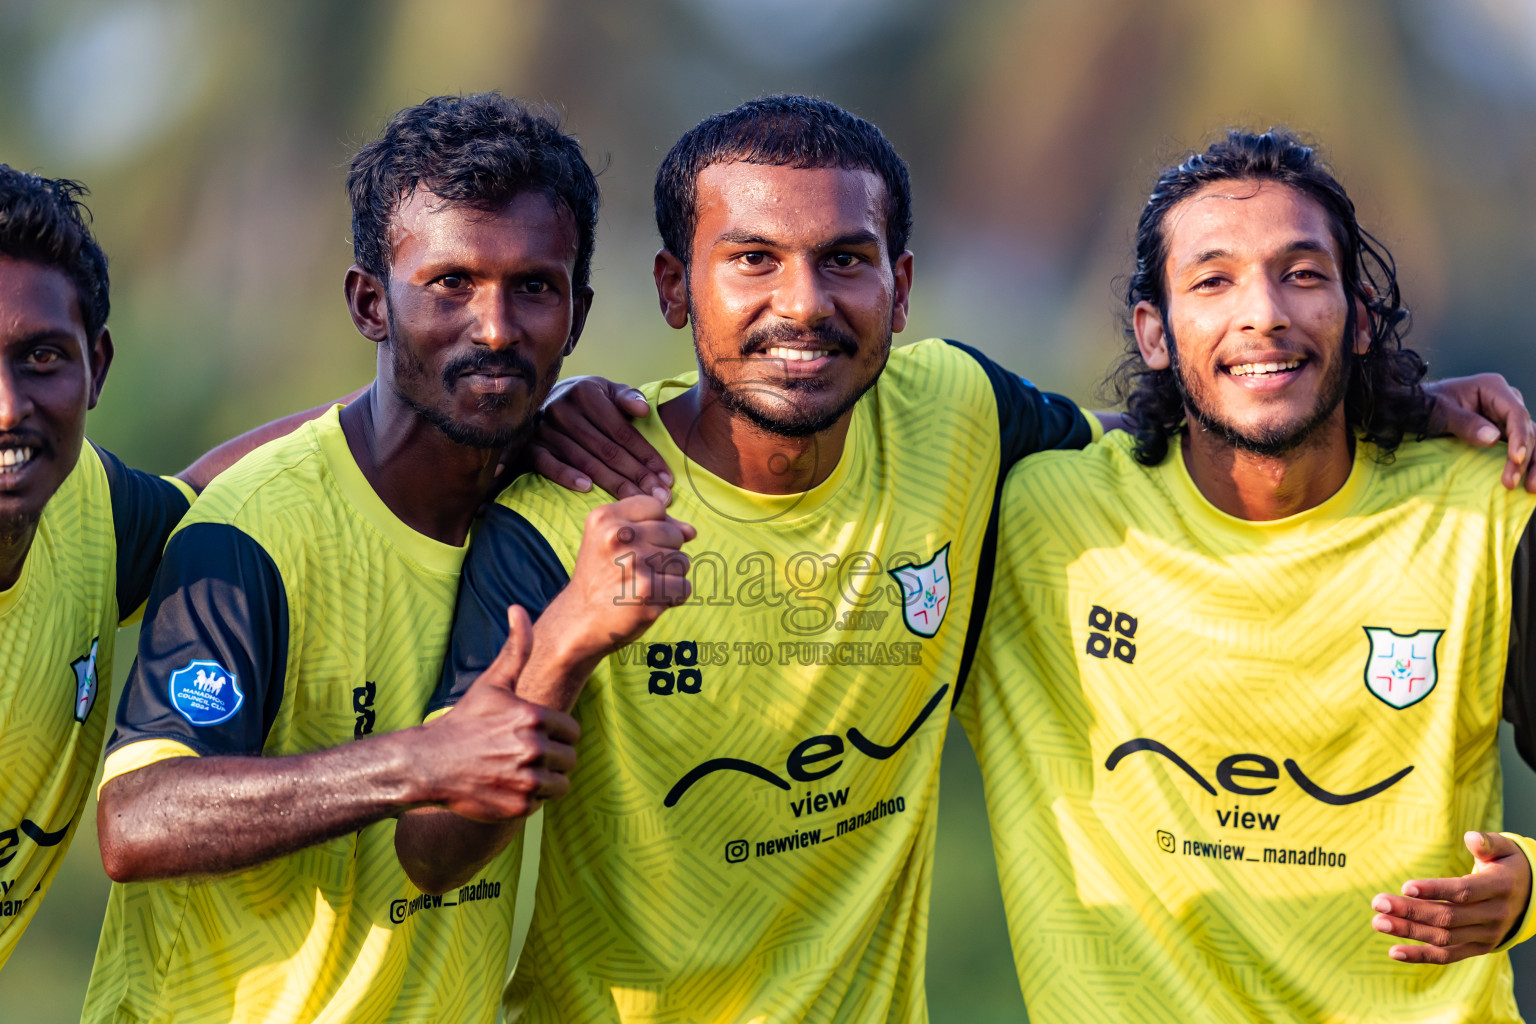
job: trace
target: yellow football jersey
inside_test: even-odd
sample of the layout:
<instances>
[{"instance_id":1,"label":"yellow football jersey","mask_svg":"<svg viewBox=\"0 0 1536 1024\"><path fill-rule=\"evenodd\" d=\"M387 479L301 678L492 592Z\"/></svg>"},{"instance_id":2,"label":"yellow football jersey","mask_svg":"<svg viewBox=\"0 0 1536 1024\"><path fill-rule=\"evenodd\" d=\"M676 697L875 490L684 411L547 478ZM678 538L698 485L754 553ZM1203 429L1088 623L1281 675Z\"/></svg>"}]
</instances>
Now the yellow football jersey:
<instances>
[{"instance_id":1,"label":"yellow football jersey","mask_svg":"<svg viewBox=\"0 0 1536 1024\"><path fill-rule=\"evenodd\" d=\"M108 748L106 779L168 757L238 754L275 756L315 751L421 723L440 672L464 549L442 544L411 530L388 510L357 467L334 410L246 457L212 484L171 539L147 606L139 652ZM457 893L427 897L409 883L393 852L394 821L387 821L228 876L113 885L84 1011L87 1022L369 1022L476 1022L493 1020L507 960L519 850L509 850Z\"/></svg>"},{"instance_id":2,"label":"yellow football jersey","mask_svg":"<svg viewBox=\"0 0 1536 1024\"><path fill-rule=\"evenodd\" d=\"M989 533L1002 467L1041 447L1086 444L1094 429L1069 401L1044 395L971 350L935 339L894 351L877 385L858 402L840 463L823 483L804 493L774 496L740 490L688 460L655 414L636 424L677 476L672 514L694 525L690 601L667 612L642 640L607 658L590 678L574 709L583 730L569 795L546 806L532 929L507 997L510 1016L525 1022L925 1021L924 956L940 754L951 697L967 663L985 593ZM473 681L503 643L509 602L538 613L568 577L588 510L603 500L526 476L503 494L476 536L464 578L442 704ZM643 388L654 409L694 383L692 377Z\"/></svg>"},{"instance_id":3,"label":"yellow football jersey","mask_svg":"<svg viewBox=\"0 0 1536 1024\"><path fill-rule=\"evenodd\" d=\"M1362 442L1342 490L1314 509L1272 523L1240 520L1215 510L1194 487L1177 444L1157 468L1137 465L1129 436L1113 435L1081 454L1044 454L1014 469L1005 488L994 593L973 676L957 707L981 763L1015 956L1032 1022L1226 1022L1235 1020L1517 1022L1508 957L1501 952L1441 968L1398 963L1386 954L1394 939L1371 930L1370 898L1414 878L1456 876L1471 870L1462 833L1499 828L1502 783L1496 738L1510 640L1511 564L1536 498L1499 485L1503 453L1442 441L1404 444L1386 465Z\"/></svg>"},{"instance_id":4,"label":"yellow football jersey","mask_svg":"<svg viewBox=\"0 0 1536 1024\"><path fill-rule=\"evenodd\" d=\"M117 459L87 442L76 465L46 506L17 582L0 594L0 699L5 709L0 734L0 904L0 965L4 964L45 896L72 839L96 769L110 697L111 670L117 626L141 604L167 534L187 508L189 494L180 485L126 469Z\"/></svg>"}]
</instances>

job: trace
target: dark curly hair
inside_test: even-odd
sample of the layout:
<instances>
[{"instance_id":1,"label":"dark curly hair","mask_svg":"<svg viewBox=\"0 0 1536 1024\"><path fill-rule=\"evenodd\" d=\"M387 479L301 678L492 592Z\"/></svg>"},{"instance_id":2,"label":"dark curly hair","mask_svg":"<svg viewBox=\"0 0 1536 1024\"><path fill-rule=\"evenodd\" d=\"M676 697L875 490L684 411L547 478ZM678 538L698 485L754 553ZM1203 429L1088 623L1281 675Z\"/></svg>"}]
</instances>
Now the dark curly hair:
<instances>
[{"instance_id":1,"label":"dark curly hair","mask_svg":"<svg viewBox=\"0 0 1536 1024\"><path fill-rule=\"evenodd\" d=\"M696 197L697 177L708 166L736 161L773 166L866 170L880 177L886 186L886 240L892 263L906 250L912 227L911 188L907 166L877 126L825 100L802 95L772 95L746 102L731 110L711 116L685 132L659 166L654 191L656 224L664 247L686 265L690 264L693 236L697 222Z\"/></svg>"},{"instance_id":2,"label":"dark curly hair","mask_svg":"<svg viewBox=\"0 0 1536 1024\"><path fill-rule=\"evenodd\" d=\"M390 259L389 226L400 205L420 187L448 202L487 210L501 207L523 192L539 192L574 216L579 237L573 284L580 289L589 283L599 203L598 184L575 138L563 132L553 111L536 111L495 91L463 96L437 96L394 114L379 137L361 148L352 161L346 183L351 203L355 263L381 279L388 279Z\"/></svg>"},{"instance_id":3,"label":"dark curly hair","mask_svg":"<svg viewBox=\"0 0 1536 1024\"><path fill-rule=\"evenodd\" d=\"M81 183L66 179L52 179L26 173L0 163L0 255L52 267L63 273L74 284L88 343L94 340L106 323L110 308L107 258L90 230L91 213L79 198L90 193Z\"/></svg>"},{"instance_id":4,"label":"dark curly hair","mask_svg":"<svg viewBox=\"0 0 1536 1024\"><path fill-rule=\"evenodd\" d=\"M1137 303L1150 302L1167 323L1168 297L1164 269L1169 249L1164 226L1171 209L1209 184L1222 181L1277 182L1315 200L1326 212L1340 255L1342 282L1346 296L1363 304L1370 319L1371 342L1366 353L1346 353L1345 421L1354 435L1373 444L1385 461L1408 434L1426 435L1430 403L1420 384L1428 368L1418 354L1402 345L1410 313L1401 303L1394 260L1386 248L1359 225L1353 202L1316 153L1289 129L1274 128L1261 134L1237 130L1160 174L1138 221L1135 268L1125 290L1125 332L1128 348L1105 382L1105 393L1127 406L1139 462L1155 466L1167 456L1169 438L1184 427L1185 407L1174 369L1153 370L1143 361L1130 323ZM1356 334L1356 302L1349 302L1345 338Z\"/></svg>"}]
</instances>

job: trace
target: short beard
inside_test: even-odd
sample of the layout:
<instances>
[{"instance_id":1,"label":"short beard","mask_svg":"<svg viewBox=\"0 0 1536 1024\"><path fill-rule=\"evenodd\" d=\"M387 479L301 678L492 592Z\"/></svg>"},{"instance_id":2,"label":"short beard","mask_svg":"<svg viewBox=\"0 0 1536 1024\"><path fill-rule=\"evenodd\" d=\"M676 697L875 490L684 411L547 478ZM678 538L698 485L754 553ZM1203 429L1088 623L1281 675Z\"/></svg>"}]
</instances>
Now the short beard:
<instances>
[{"instance_id":1,"label":"short beard","mask_svg":"<svg viewBox=\"0 0 1536 1024\"><path fill-rule=\"evenodd\" d=\"M442 411L419 402L402 387L404 381L429 379L427 368L406 346L398 343L392 309L387 308L389 330L385 343L390 347L393 371L392 391L401 402L456 445L481 450L499 450L522 446L532 434L542 402L557 379L563 360L557 359L541 381L535 367L519 353L509 349L496 353L485 350L461 357L445 366L441 375L444 388L450 395L457 389L460 377L467 371L492 370L519 375L530 382L529 403L522 420L496 430L485 430L455 421ZM508 407L516 398L510 394L481 395L477 402L480 412L494 413Z\"/></svg>"},{"instance_id":2,"label":"short beard","mask_svg":"<svg viewBox=\"0 0 1536 1024\"><path fill-rule=\"evenodd\" d=\"M24 543L30 544L40 522L41 513L36 514L17 514L8 516L0 515L0 549L14 548Z\"/></svg>"},{"instance_id":3,"label":"short beard","mask_svg":"<svg viewBox=\"0 0 1536 1024\"><path fill-rule=\"evenodd\" d=\"M1172 330L1164 320L1174 380L1186 410L1186 415L1207 431L1216 434L1229 446L1260 457L1273 458L1291 453L1313 441L1344 401L1347 389L1349 369L1348 354L1338 363L1336 371L1323 380L1316 408L1298 424L1247 433L1235 425L1223 420L1209 408L1199 386L1185 377ZM1353 337L1353 330L1347 328L1345 337Z\"/></svg>"},{"instance_id":4,"label":"short beard","mask_svg":"<svg viewBox=\"0 0 1536 1024\"><path fill-rule=\"evenodd\" d=\"M776 391L815 393L825 390L825 382L809 378L788 378L773 385L729 384L715 372L714 366L705 360L698 336L698 319L690 297L689 304L690 319L693 324L696 356L701 376L728 411L741 415L760 430L770 435L787 439L803 439L829 430L850 411L879 378L885 361L870 380L829 409L801 409L788 402L789 410L780 414L761 407L753 398L759 390L778 399ZM827 347L851 357L858 353L859 342L844 332L829 326L819 325L803 332L789 327L763 329L750 333L740 346L742 359L779 341L802 338L808 334ZM888 328L880 344L888 358L893 332Z\"/></svg>"}]
</instances>

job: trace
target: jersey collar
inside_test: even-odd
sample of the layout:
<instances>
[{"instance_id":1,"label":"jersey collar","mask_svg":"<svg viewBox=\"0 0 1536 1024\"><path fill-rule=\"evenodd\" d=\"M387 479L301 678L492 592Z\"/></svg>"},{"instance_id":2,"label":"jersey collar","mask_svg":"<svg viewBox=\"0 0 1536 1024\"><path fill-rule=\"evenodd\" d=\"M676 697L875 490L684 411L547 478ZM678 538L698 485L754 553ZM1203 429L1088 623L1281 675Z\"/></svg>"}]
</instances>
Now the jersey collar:
<instances>
[{"instance_id":1,"label":"jersey collar","mask_svg":"<svg viewBox=\"0 0 1536 1024\"><path fill-rule=\"evenodd\" d=\"M674 492L723 518L738 522L745 526L793 523L818 513L862 466L861 436L869 426L863 422L865 404L873 399L873 389L856 404L841 456L837 465L827 479L808 491L780 495L754 492L736 486L710 472L684 454L661 420L658 411L661 404L696 384L698 374L693 373L652 383L640 389L653 410L648 417L636 422L636 426L664 458L675 477Z\"/></svg>"},{"instance_id":2,"label":"jersey collar","mask_svg":"<svg viewBox=\"0 0 1536 1024\"><path fill-rule=\"evenodd\" d=\"M1201 526L1230 537L1269 542L1282 538L1306 539L1332 529L1349 515L1374 471L1375 464L1369 453L1376 449L1357 440L1351 472L1339 490L1317 506L1278 520L1254 521L1230 515L1211 504L1190 477L1182 452L1182 434L1170 439L1169 452L1159 467L1159 473L1178 503Z\"/></svg>"},{"instance_id":3,"label":"jersey collar","mask_svg":"<svg viewBox=\"0 0 1536 1024\"><path fill-rule=\"evenodd\" d=\"M460 573L467 546L448 545L417 532L398 518L379 497L354 459L339 420L339 412L342 406L338 404L312 422L315 438L341 494L368 523L376 529L400 552L424 568L455 577Z\"/></svg>"}]
</instances>

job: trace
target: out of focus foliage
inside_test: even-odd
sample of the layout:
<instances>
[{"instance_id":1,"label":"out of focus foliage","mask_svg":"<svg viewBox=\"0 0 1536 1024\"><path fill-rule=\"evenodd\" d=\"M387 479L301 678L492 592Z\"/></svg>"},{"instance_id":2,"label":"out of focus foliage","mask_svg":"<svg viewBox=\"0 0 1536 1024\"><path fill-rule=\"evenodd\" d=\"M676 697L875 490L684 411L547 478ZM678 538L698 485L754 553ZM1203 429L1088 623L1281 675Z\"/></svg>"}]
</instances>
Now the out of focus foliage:
<instances>
[{"instance_id":1,"label":"out of focus foliage","mask_svg":"<svg viewBox=\"0 0 1536 1024\"><path fill-rule=\"evenodd\" d=\"M567 366L641 382L691 365L688 337L664 327L651 286L651 174L678 134L703 116L765 91L810 91L832 98L880 124L913 165L918 281L908 339L939 334L975 343L1037 381L1086 401L1120 344L1112 280L1126 270L1136 211L1158 167L1228 125L1288 124L1316 136L1357 201L1364 221L1396 254L1416 325L1411 338L1441 375L1493 367L1536 397L1536 327L1528 314L1536 246L1536 6L1525 0L1075 0L763 0L460 0L456 3L254 0L0 0L0 161L85 181L112 267L117 360L91 431L140 467L170 472L216 441L263 420L350 391L371 376L372 348L352 330L340 297L350 251L343 179L348 157L397 108L435 93L496 89L553 104L585 143L606 195L593 280L599 297L583 343ZM1021 1018L974 767L962 741L947 761L929 971L933 1020L978 1022ZM41 1022L76 1020L106 888L87 826L45 910L0 978L0 1017ZM1508 761L1509 825L1536 832L1536 781L1523 763Z\"/></svg>"}]
</instances>

